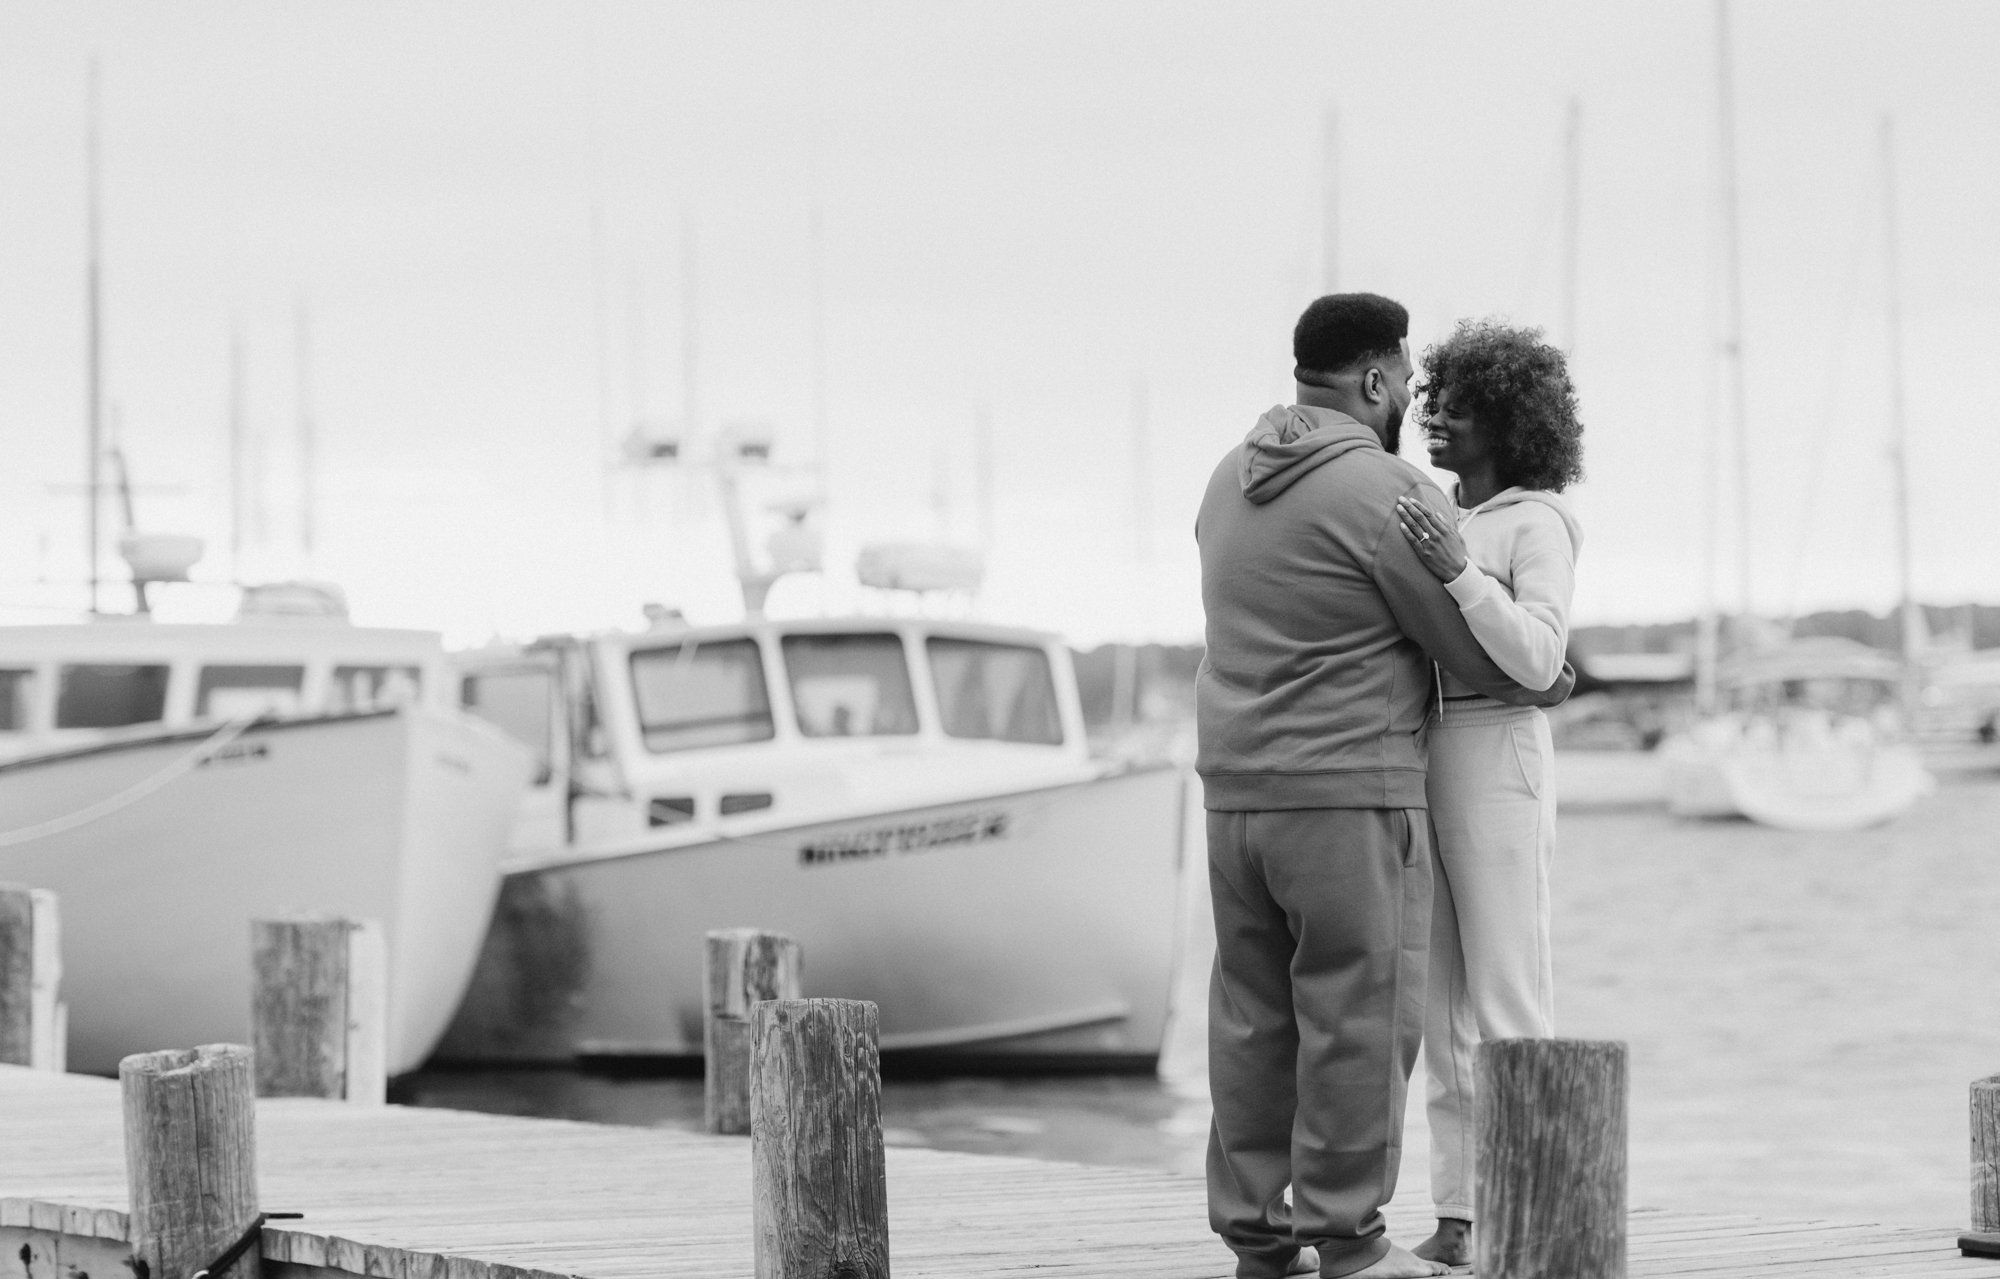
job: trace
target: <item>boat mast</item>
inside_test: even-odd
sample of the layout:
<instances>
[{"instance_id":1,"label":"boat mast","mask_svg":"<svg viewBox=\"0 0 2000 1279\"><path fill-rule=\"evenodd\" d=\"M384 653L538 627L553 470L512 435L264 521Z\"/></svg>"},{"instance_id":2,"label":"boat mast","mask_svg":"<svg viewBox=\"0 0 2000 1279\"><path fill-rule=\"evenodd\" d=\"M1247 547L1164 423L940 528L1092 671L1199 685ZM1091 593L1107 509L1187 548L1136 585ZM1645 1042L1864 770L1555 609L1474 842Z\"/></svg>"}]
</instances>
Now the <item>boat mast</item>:
<instances>
[{"instance_id":1,"label":"boat mast","mask_svg":"<svg viewBox=\"0 0 2000 1279\"><path fill-rule=\"evenodd\" d=\"M1581 151L1581 106L1579 98L1572 96L1568 105L1565 147L1565 171L1563 217L1563 243L1561 332L1566 353L1573 356L1577 341L1576 334L1579 276Z\"/></svg>"},{"instance_id":2,"label":"boat mast","mask_svg":"<svg viewBox=\"0 0 2000 1279\"><path fill-rule=\"evenodd\" d=\"M1322 238L1321 293L1338 292L1340 253L1339 196L1339 136L1337 107L1328 104L1323 119L1321 158L1321 224Z\"/></svg>"},{"instance_id":3,"label":"boat mast","mask_svg":"<svg viewBox=\"0 0 2000 1279\"><path fill-rule=\"evenodd\" d=\"M229 489L231 573L240 582L244 579L242 560L246 519L244 482L246 435L242 338L240 328L232 328L229 352L229 375L227 425Z\"/></svg>"},{"instance_id":4,"label":"boat mast","mask_svg":"<svg viewBox=\"0 0 2000 1279\"><path fill-rule=\"evenodd\" d=\"M1746 623L1752 612L1751 541L1751 510L1749 480L1747 410L1743 354L1743 321L1739 210L1732 66L1730 53L1728 0L1718 0L1718 116L1721 175L1725 323L1721 354L1727 377L1738 530L1738 612Z\"/></svg>"},{"instance_id":5,"label":"boat mast","mask_svg":"<svg viewBox=\"0 0 2000 1279\"><path fill-rule=\"evenodd\" d=\"M683 205L681 222L682 344L683 448L693 452L700 438L698 387L698 338L697 319L698 305L696 267L698 254L692 205Z\"/></svg>"},{"instance_id":6,"label":"boat mast","mask_svg":"<svg viewBox=\"0 0 2000 1279\"><path fill-rule=\"evenodd\" d=\"M86 286L86 357L87 433L86 502L89 612L97 614L100 600L100 501L103 446L103 343L102 338L99 98L99 67L95 56L88 63L86 147L87 245Z\"/></svg>"},{"instance_id":7,"label":"boat mast","mask_svg":"<svg viewBox=\"0 0 2000 1279\"><path fill-rule=\"evenodd\" d=\"M296 421L300 493L299 537L301 553L307 565L311 564L316 542L316 467L317 449L316 426L312 415L309 313L307 296L303 290L297 296L295 307Z\"/></svg>"},{"instance_id":8,"label":"boat mast","mask_svg":"<svg viewBox=\"0 0 2000 1279\"><path fill-rule=\"evenodd\" d=\"M1919 654L1921 628L1913 593L1913 564L1910 521L1902 323L1897 223L1893 120L1885 114L1881 122L1881 143L1887 339L1889 348L1890 423L1890 460L1893 494L1901 650L1904 666L1903 693L1906 711L1914 710L1915 664Z\"/></svg>"}]
</instances>

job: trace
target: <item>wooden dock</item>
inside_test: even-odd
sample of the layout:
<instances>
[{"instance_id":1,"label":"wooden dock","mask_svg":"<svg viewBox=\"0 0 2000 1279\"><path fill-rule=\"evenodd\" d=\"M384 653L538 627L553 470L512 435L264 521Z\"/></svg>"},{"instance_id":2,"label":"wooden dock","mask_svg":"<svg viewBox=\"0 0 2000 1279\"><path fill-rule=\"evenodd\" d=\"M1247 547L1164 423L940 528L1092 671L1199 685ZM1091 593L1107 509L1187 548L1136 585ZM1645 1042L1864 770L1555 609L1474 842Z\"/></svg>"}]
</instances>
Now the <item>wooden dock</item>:
<instances>
[{"instance_id":1,"label":"wooden dock","mask_svg":"<svg viewBox=\"0 0 2000 1279\"><path fill-rule=\"evenodd\" d=\"M753 1273L749 1139L401 1107L283 1098L256 1103L260 1207L306 1214L263 1231L269 1279L336 1279L340 1274L402 1279L635 1279L640 1276L746 1279ZM1168 1174L894 1147L887 1154L892 1263L897 1278L1010 1275L1223 1279L1232 1260L1208 1231L1199 1180ZM119 1088L113 1081L0 1066L0 1279L130 1279L124 1258L126 1190ZM2000 1279L2000 1262L1961 1258L1954 1228L1914 1229L1640 1210L1629 1219L1632 1276L1837 1276L1981 1275ZM1428 1232L1426 1204L1398 1205L1391 1211L1391 1232L1409 1242Z\"/></svg>"}]
</instances>

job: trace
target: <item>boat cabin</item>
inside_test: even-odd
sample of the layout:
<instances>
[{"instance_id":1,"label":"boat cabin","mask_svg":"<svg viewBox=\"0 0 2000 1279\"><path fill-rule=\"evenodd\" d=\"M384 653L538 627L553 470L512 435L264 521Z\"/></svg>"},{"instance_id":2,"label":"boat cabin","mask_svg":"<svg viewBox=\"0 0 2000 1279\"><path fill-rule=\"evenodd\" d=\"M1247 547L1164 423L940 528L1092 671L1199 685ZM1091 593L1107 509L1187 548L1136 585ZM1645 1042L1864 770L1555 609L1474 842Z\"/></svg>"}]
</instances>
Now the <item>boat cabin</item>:
<instances>
[{"instance_id":1,"label":"boat cabin","mask_svg":"<svg viewBox=\"0 0 2000 1279\"><path fill-rule=\"evenodd\" d=\"M454 655L460 705L506 729L545 761L512 844L520 864L587 851L605 855L892 808L1081 779L1092 771L1068 649L1053 634L972 622L919 618L841 618L691 627L671 622L647 631L560 638Z\"/></svg>"},{"instance_id":2,"label":"boat cabin","mask_svg":"<svg viewBox=\"0 0 2000 1279\"><path fill-rule=\"evenodd\" d=\"M122 730L185 727L267 714L285 717L381 710L417 701L446 706L440 637L427 631L357 627L334 621L273 621L208 624L154 623L142 618L114 618L83 624L0 627L0 759L84 744Z\"/></svg>"}]
</instances>

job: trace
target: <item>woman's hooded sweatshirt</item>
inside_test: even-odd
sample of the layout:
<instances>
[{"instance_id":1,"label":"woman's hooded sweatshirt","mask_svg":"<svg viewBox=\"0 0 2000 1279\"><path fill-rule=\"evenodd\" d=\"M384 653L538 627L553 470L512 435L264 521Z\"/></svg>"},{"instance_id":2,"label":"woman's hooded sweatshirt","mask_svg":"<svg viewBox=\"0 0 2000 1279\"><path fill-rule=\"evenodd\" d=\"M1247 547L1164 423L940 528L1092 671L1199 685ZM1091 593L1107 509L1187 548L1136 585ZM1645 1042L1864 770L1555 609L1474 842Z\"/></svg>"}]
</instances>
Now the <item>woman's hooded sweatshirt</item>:
<instances>
[{"instance_id":1,"label":"woman's hooded sweatshirt","mask_svg":"<svg viewBox=\"0 0 2000 1279\"><path fill-rule=\"evenodd\" d=\"M1482 648L1508 676L1528 688L1545 687L1560 675L1567 647L1569 611L1574 591L1575 562L1583 540L1580 525L1565 501L1553 492L1511 486L1471 509L1455 509L1468 560L1465 571L1446 585ZM1448 700L1477 695L1446 674L1442 691Z\"/></svg>"},{"instance_id":2,"label":"woman's hooded sweatshirt","mask_svg":"<svg viewBox=\"0 0 2000 1279\"><path fill-rule=\"evenodd\" d=\"M1198 758L1208 809L1227 811L1325 807L1424 808L1425 800L1425 723L1433 695L1432 659L1473 690L1512 704L1554 706L1566 697L1574 678L1567 670L1547 692L1530 692L1507 678L1475 641L1452 597L1416 557L1397 526L1395 500L1409 494L1441 513L1451 510L1442 494L1408 463L1386 452L1371 429L1337 410L1281 405L1267 412L1213 474L1196 520L1208 649L1197 675Z\"/></svg>"}]
</instances>

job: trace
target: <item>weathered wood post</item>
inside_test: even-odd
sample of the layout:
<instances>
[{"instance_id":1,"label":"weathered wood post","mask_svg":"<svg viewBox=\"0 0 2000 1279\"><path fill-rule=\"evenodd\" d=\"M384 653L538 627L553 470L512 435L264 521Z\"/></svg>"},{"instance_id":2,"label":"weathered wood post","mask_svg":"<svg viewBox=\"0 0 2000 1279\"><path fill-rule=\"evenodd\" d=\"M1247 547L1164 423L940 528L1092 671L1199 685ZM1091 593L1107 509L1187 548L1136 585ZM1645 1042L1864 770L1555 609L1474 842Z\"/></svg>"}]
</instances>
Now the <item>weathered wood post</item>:
<instances>
[{"instance_id":1,"label":"weathered wood post","mask_svg":"<svg viewBox=\"0 0 2000 1279\"><path fill-rule=\"evenodd\" d=\"M1970 1091L1971 1180L1971 1230L1958 1238L1962 1255L2000 1258L2000 1075L1973 1082Z\"/></svg>"},{"instance_id":2,"label":"weathered wood post","mask_svg":"<svg viewBox=\"0 0 2000 1279\"><path fill-rule=\"evenodd\" d=\"M759 1002L752 1018L753 1067L751 1085L754 1249L756 1279L888 1279L889 1263L885 1165L881 1130L877 1006L871 1002L831 999Z\"/></svg>"},{"instance_id":3,"label":"weathered wood post","mask_svg":"<svg viewBox=\"0 0 2000 1279\"><path fill-rule=\"evenodd\" d=\"M55 893L12 884L0 884L0 1063L53 1071L64 1070L66 1032L64 1012L59 996L61 965L57 899Z\"/></svg>"},{"instance_id":4,"label":"weathered wood post","mask_svg":"<svg viewBox=\"0 0 2000 1279\"><path fill-rule=\"evenodd\" d=\"M373 921L310 916L252 923L253 974L252 1027L257 1095L319 1097L380 1105L386 1101L386 950L381 926Z\"/></svg>"},{"instance_id":5,"label":"weathered wood post","mask_svg":"<svg viewBox=\"0 0 2000 1279\"><path fill-rule=\"evenodd\" d=\"M704 960L705 1009L704 1026L705 1088L705 1121L707 1132L726 1134L750 1134L751 1015L754 1004L766 1000L795 1000L802 997L801 952L797 942L780 934L745 928L707 932Z\"/></svg>"},{"instance_id":6,"label":"weathered wood post","mask_svg":"<svg viewBox=\"0 0 2000 1279\"><path fill-rule=\"evenodd\" d=\"M258 1224L251 1050L240 1045L216 1044L192 1049L136 1054L122 1059L120 1069L130 1208L130 1237L137 1279L185 1279L220 1256ZM260 1250L252 1245L238 1261L211 1279L260 1279Z\"/></svg>"},{"instance_id":7,"label":"weathered wood post","mask_svg":"<svg viewBox=\"0 0 2000 1279\"><path fill-rule=\"evenodd\" d=\"M1476 1059L1475 1273L1482 1279L1622 1279L1626 1276L1627 1060L1623 1043L1566 1039L1503 1039L1481 1044Z\"/></svg>"}]
</instances>

